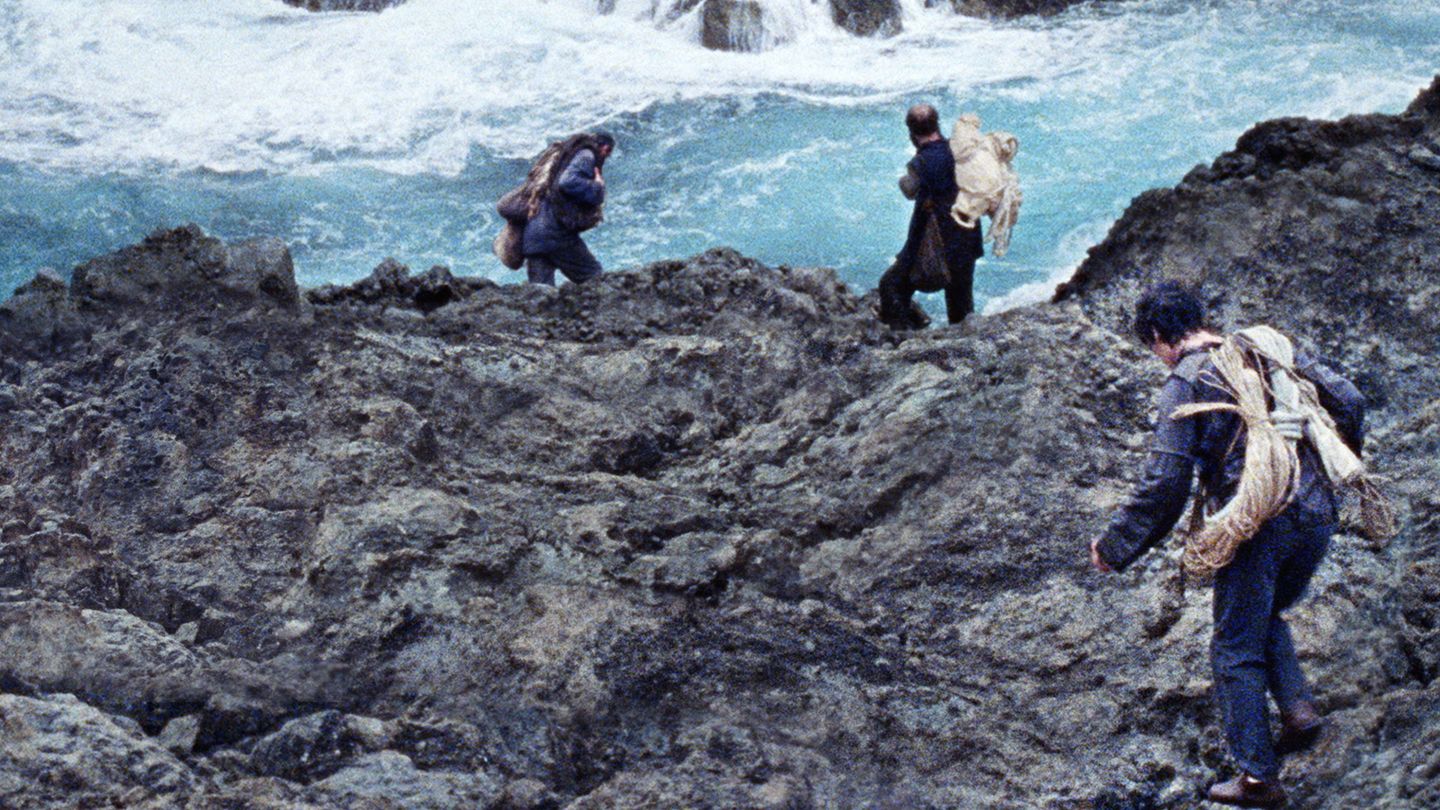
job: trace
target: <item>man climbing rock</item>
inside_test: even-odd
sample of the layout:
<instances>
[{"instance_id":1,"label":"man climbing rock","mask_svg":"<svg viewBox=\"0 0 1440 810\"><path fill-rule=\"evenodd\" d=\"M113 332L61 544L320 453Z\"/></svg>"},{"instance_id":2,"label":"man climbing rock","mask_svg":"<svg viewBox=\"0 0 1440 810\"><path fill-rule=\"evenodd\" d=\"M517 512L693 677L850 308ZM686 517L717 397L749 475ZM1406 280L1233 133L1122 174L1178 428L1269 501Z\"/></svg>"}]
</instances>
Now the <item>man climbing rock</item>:
<instances>
[{"instance_id":1,"label":"man climbing rock","mask_svg":"<svg viewBox=\"0 0 1440 810\"><path fill-rule=\"evenodd\" d=\"M1167 535L1183 513L1197 464L1208 517L1187 539L1186 568L1214 576L1212 660L1215 687L1229 749L1241 773L1209 788L1211 801L1247 807L1274 807L1283 803L1278 755L1308 748L1324 726L1295 653L1290 630L1282 613L1301 597L1328 547L1338 520L1333 469L1349 461L1345 484L1362 480L1358 459L1363 437L1364 399L1350 382L1302 352L1291 354L1289 341L1269 328L1246 329L1227 339L1203 326L1203 305L1181 285L1167 281L1148 290L1137 304L1133 334L1173 370L1159 396L1158 421L1143 478L1130 499L1090 548L1091 563L1101 571L1122 571ZM1278 740L1271 739L1267 689L1279 708L1283 725Z\"/></svg>"},{"instance_id":2,"label":"man climbing rock","mask_svg":"<svg viewBox=\"0 0 1440 810\"><path fill-rule=\"evenodd\" d=\"M523 253L526 261L528 281L553 286L557 268L571 282L579 283L598 276L603 268L579 235L601 222L606 189L602 167L616 145L613 136L603 133L577 135L550 147L535 164L520 196L528 207L523 234Z\"/></svg>"},{"instance_id":3,"label":"man climbing rock","mask_svg":"<svg viewBox=\"0 0 1440 810\"><path fill-rule=\"evenodd\" d=\"M904 120L917 153L907 166L907 176L901 180L901 190L914 204L906 241L895 262L879 279L880 319L894 329L923 328L929 321L911 305L915 291L934 292L944 288L949 323L959 323L974 310L972 286L975 262L984 253L980 226L963 228L949 215L959 192L955 174L955 161L949 144L940 132L938 112L932 105L920 104L909 109Z\"/></svg>"}]
</instances>

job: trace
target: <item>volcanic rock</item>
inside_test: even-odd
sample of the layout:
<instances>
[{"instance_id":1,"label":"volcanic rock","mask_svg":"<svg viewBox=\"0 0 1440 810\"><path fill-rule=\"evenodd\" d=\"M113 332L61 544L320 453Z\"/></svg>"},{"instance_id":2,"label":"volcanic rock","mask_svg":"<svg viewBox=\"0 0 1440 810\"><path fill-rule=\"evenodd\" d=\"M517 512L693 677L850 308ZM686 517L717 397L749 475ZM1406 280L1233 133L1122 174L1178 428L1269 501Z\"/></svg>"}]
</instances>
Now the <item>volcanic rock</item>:
<instances>
[{"instance_id":1,"label":"volcanic rock","mask_svg":"<svg viewBox=\"0 0 1440 810\"><path fill-rule=\"evenodd\" d=\"M106 806L159 807L183 803L203 782L192 769L142 733L137 726L103 712L68 694L33 698L0 693L0 807L97 807Z\"/></svg>"}]
</instances>

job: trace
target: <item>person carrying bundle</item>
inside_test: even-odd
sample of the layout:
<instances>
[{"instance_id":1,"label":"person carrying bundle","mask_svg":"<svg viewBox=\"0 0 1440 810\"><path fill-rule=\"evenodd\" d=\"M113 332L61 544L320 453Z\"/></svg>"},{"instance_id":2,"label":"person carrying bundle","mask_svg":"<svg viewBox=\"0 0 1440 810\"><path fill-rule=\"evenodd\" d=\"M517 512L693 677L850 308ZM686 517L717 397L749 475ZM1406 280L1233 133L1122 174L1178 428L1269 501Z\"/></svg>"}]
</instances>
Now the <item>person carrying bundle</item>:
<instances>
[{"instance_id":1,"label":"person carrying bundle","mask_svg":"<svg viewBox=\"0 0 1440 810\"><path fill-rule=\"evenodd\" d=\"M966 114L957 119L950 138L950 150L955 159L956 182L959 190L956 200L950 209L951 216L964 228L978 227L981 216L990 216L991 224L987 239L992 243L995 257L1003 257L1008 250L1012 230L1017 219L1023 198L1012 162L1018 150L1018 138L1007 132L980 133L980 117L973 114Z\"/></svg>"},{"instance_id":2,"label":"person carrying bundle","mask_svg":"<svg viewBox=\"0 0 1440 810\"><path fill-rule=\"evenodd\" d=\"M571 282L578 283L599 276L602 266L579 236L602 221L606 187L603 172L604 163L614 149L615 141L611 135L602 132L579 134L550 145L532 165L525 183L503 196L496 209L506 221L505 227L495 241L494 252L508 268L519 269L523 261L530 283L553 285L557 269Z\"/></svg>"},{"instance_id":3,"label":"person carrying bundle","mask_svg":"<svg viewBox=\"0 0 1440 810\"><path fill-rule=\"evenodd\" d=\"M1289 339L1269 327L1250 328L1225 337L1204 327L1201 302L1177 282L1165 282L1149 289L1137 303L1134 335L1173 370L1159 396L1159 417L1144 474L1132 497L1090 547L1091 564L1103 572L1122 571L1169 533L1184 510L1197 464L1205 504L1197 504L1184 556L1187 572L1214 578L1212 667L1229 750L1242 773L1209 789L1211 801L1247 807L1277 807L1286 800L1279 782L1279 755L1308 748L1324 726L1297 658L1289 627L1282 613L1298 601L1322 560L1338 523L1336 491L1341 485L1359 489L1366 533L1380 538L1394 533L1394 516L1362 465L1364 399L1352 383L1303 352L1295 351ZM1279 707L1283 728L1277 740L1271 739L1267 689Z\"/></svg>"},{"instance_id":4,"label":"person carrying bundle","mask_svg":"<svg viewBox=\"0 0 1440 810\"><path fill-rule=\"evenodd\" d=\"M944 290L949 323L959 323L974 310L972 285L975 262L983 254L980 227L961 227L949 213L960 191L956 183L954 155L940 131L938 113L932 105L920 104L909 109L905 119L911 142L917 151L907 166L907 175L901 179L901 192L914 203L906 241L895 261L879 280L880 320L896 330L923 328L929 321L913 304L914 293Z\"/></svg>"}]
</instances>

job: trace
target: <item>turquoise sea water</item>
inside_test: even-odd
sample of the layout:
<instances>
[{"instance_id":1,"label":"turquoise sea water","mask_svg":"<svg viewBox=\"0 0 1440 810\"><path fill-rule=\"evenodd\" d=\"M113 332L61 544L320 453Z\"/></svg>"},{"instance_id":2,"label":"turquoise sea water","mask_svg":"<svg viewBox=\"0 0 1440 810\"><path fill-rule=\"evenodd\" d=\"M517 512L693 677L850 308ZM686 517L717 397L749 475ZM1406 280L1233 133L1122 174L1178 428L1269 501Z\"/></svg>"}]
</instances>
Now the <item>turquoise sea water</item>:
<instances>
[{"instance_id":1,"label":"turquoise sea water","mask_svg":"<svg viewBox=\"0 0 1440 810\"><path fill-rule=\"evenodd\" d=\"M1024 205L1008 256L981 260L976 292L991 310L1042 295L1081 260L1137 192L1176 183L1193 165L1213 159L1255 121L1286 115L1325 117L1402 109L1440 68L1440 4L1371 0L1344 3L1145 0L1096 4L1048 20L996 23L966 19L907 0L906 32L891 40L852 39L803 14L787 21L792 41L760 54L718 54L699 48L689 19L661 29L642 14L649 2L622 0L616 13L601 17L587 0L414 1L383 13L310 15L268 0L197 4L180 0L5 0L0 9L0 292L9 291L46 265L66 272L79 261L136 241L155 229L192 221L225 239L274 234L290 243L304 285L355 280L388 255L421 270L441 263L460 273L518 282L489 255L494 199L522 177L529 158L549 139L597 124L617 134L621 146L607 168L609 218L587 241L610 270L727 244L769 263L835 266L856 289L871 287L901 242L909 211L894 182L910 153L900 118L909 103L932 100L948 120L967 110L1019 137Z\"/></svg>"}]
</instances>

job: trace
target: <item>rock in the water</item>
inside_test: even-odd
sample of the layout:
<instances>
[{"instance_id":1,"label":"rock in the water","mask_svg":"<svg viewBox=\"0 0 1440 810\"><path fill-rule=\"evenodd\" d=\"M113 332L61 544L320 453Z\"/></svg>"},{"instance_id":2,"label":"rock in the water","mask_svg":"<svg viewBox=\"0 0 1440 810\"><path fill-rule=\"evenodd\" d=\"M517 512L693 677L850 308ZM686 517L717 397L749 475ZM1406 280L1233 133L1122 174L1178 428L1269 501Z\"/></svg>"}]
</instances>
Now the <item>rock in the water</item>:
<instances>
[{"instance_id":1,"label":"rock in the water","mask_svg":"<svg viewBox=\"0 0 1440 810\"><path fill-rule=\"evenodd\" d=\"M701 19L701 45L712 50L757 51L781 42L776 33L766 30L764 8L758 0L702 0Z\"/></svg>"},{"instance_id":2,"label":"rock in the water","mask_svg":"<svg viewBox=\"0 0 1440 810\"><path fill-rule=\"evenodd\" d=\"M378 12L405 2L405 0L284 0L286 4L314 12L343 11L357 11Z\"/></svg>"},{"instance_id":3,"label":"rock in the water","mask_svg":"<svg viewBox=\"0 0 1440 810\"><path fill-rule=\"evenodd\" d=\"M892 36L903 30L902 9L898 0L830 0L833 18L836 24L843 29L860 36Z\"/></svg>"},{"instance_id":4,"label":"rock in the water","mask_svg":"<svg viewBox=\"0 0 1440 810\"><path fill-rule=\"evenodd\" d=\"M957 12L969 16L988 18L1010 19L1026 16L1051 16L1090 0L948 0Z\"/></svg>"},{"instance_id":5,"label":"rock in the water","mask_svg":"<svg viewBox=\"0 0 1440 810\"><path fill-rule=\"evenodd\" d=\"M700 5L701 44L712 50L757 51L769 49L790 41L800 32L794 29L795 20L775 15L761 0L691 0L673 5L666 18L672 19ZM892 36L902 30L902 11L899 0L816 0L828 3L834 24L853 34L864 36Z\"/></svg>"}]
</instances>

